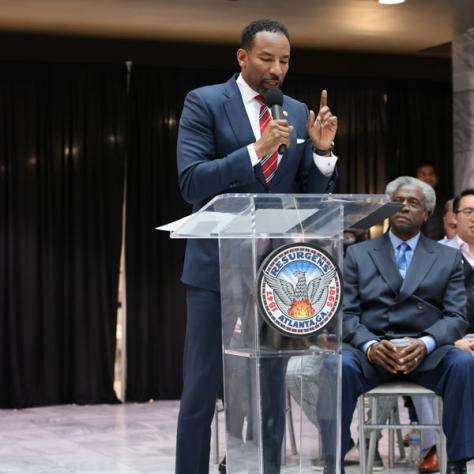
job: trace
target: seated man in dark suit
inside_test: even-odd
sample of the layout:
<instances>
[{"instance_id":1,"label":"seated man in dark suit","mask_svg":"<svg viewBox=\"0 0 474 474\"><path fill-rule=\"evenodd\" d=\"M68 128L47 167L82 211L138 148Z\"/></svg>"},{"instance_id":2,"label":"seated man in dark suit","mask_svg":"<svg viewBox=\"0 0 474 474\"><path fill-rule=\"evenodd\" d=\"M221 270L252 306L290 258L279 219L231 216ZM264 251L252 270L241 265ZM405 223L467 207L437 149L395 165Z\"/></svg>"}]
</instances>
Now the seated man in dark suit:
<instances>
[{"instance_id":1,"label":"seated man in dark suit","mask_svg":"<svg viewBox=\"0 0 474 474\"><path fill-rule=\"evenodd\" d=\"M466 298L461 254L457 250L449 248L422 236L419 230L434 208L436 199L433 188L413 177L400 177L387 186L386 191L395 202L403 203L404 207L390 218L390 230L380 238L355 245L348 249L344 264L343 348L342 365L342 453L346 449L350 436L350 425L358 396L390 380L413 381L434 391L442 397L444 402L443 425L447 438L448 474L466 473L466 462L474 456L474 359L470 353L453 347L453 343L464 335L467 327L465 316ZM389 340L401 337L410 337L410 344L399 351ZM334 460L328 459L328 472L339 472ZM334 395L321 393L320 398Z\"/></svg>"}]
</instances>

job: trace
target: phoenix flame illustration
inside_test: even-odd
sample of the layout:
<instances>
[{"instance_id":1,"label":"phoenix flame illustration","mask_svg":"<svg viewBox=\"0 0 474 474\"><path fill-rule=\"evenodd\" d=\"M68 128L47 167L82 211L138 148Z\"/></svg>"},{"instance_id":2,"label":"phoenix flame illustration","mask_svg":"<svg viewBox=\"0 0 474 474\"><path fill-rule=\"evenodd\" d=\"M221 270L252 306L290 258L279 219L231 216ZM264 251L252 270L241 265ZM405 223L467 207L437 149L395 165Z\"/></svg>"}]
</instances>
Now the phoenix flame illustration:
<instances>
[{"instance_id":1,"label":"phoenix flame illustration","mask_svg":"<svg viewBox=\"0 0 474 474\"><path fill-rule=\"evenodd\" d=\"M266 282L274 292L276 302L280 309L285 309L285 313L297 319L306 319L320 312L326 302L328 291L328 287L336 272L335 267L329 271L316 277L307 284L305 271L296 271L293 273L297 280L295 286L290 282L282 278L276 277L265 271L264 276Z\"/></svg>"}]
</instances>

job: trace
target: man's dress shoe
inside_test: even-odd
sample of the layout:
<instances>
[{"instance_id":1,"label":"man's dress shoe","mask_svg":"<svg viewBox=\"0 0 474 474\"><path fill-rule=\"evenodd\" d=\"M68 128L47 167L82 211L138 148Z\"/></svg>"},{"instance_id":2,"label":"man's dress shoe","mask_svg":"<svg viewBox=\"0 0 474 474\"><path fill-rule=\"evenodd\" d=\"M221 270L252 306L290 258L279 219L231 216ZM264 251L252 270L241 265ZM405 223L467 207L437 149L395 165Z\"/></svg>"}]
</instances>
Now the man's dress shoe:
<instances>
[{"instance_id":1,"label":"man's dress shoe","mask_svg":"<svg viewBox=\"0 0 474 474\"><path fill-rule=\"evenodd\" d=\"M428 452L423 459L419 465L419 473L433 473L439 471L439 462L436 450L436 446L433 446Z\"/></svg>"},{"instance_id":2,"label":"man's dress shoe","mask_svg":"<svg viewBox=\"0 0 474 474\"><path fill-rule=\"evenodd\" d=\"M226 465L226 455L219 464L218 467L218 472L222 474L225 474L227 472Z\"/></svg>"},{"instance_id":3,"label":"man's dress shoe","mask_svg":"<svg viewBox=\"0 0 474 474\"><path fill-rule=\"evenodd\" d=\"M456 463L448 462L447 467L447 474L466 474L467 472L466 462L457 462Z\"/></svg>"}]
</instances>

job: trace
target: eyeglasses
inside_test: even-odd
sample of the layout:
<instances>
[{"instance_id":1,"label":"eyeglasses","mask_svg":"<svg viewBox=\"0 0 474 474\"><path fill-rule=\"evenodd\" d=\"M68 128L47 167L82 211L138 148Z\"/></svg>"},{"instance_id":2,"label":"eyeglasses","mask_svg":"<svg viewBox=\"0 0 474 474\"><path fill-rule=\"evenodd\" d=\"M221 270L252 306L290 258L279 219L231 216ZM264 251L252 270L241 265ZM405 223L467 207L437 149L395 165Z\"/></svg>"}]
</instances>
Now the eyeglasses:
<instances>
[{"instance_id":1,"label":"eyeglasses","mask_svg":"<svg viewBox=\"0 0 474 474\"><path fill-rule=\"evenodd\" d=\"M474 216L474 208L464 208L464 209L456 211L456 213L462 213L464 216L469 217Z\"/></svg>"}]
</instances>

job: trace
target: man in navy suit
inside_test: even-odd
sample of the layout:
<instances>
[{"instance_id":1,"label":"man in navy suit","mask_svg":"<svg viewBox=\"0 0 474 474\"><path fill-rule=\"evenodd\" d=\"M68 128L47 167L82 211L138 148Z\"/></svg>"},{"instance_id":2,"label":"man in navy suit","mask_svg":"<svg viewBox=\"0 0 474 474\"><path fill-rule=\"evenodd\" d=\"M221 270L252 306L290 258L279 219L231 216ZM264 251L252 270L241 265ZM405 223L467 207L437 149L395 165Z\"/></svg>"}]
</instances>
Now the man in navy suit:
<instances>
[{"instance_id":1,"label":"man in navy suit","mask_svg":"<svg viewBox=\"0 0 474 474\"><path fill-rule=\"evenodd\" d=\"M362 394L381 384L393 380L411 380L434 391L443 398L443 427L447 438L448 474L466 473L466 461L474 457L474 359L470 353L453 347L453 343L464 335L467 327L465 316L466 298L461 254L457 250L444 246L421 235L420 228L435 207L435 194L431 186L415 178L401 177L388 184L386 192L395 201L405 206L390 218L390 230L380 238L349 247L344 262L343 346L342 367L342 451L349 444L350 426L357 399ZM409 337L409 345L399 352L390 339ZM338 472L333 465L328 471Z\"/></svg>"},{"instance_id":2,"label":"man in navy suit","mask_svg":"<svg viewBox=\"0 0 474 474\"><path fill-rule=\"evenodd\" d=\"M282 24L269 20L251 22L243 31L237 57L241 73L230 78L226 83L195 89L187 95L180 121L177 151L179 182L183 197L197 210L215 196L222 193L291 193L300 192L323 193L331 191L336 174L334 169L337 158L332 154L333 141L337 130L337 119L331 113L327 105L327 92L323 90L317 115L302 103L288 96L283 99L284 120L270 120L266 128L261 128L262 105L260 96L272 88L281 87L289 67L290 47L288 31ZM178 422L176 464L176 474L208 474L209 468L210 428L217 394L222 382L222 369L218 250L216 240L188 240L182 279L187 286L187 324L184 355L184 382ZM283 433L277 433L274 454L268 455L265 464L265 474L279 472L278 440ZM277 159L276 171L269 177L264 172L264 163L283 143L287 148Z\"/></svg>"}]
</instances>

